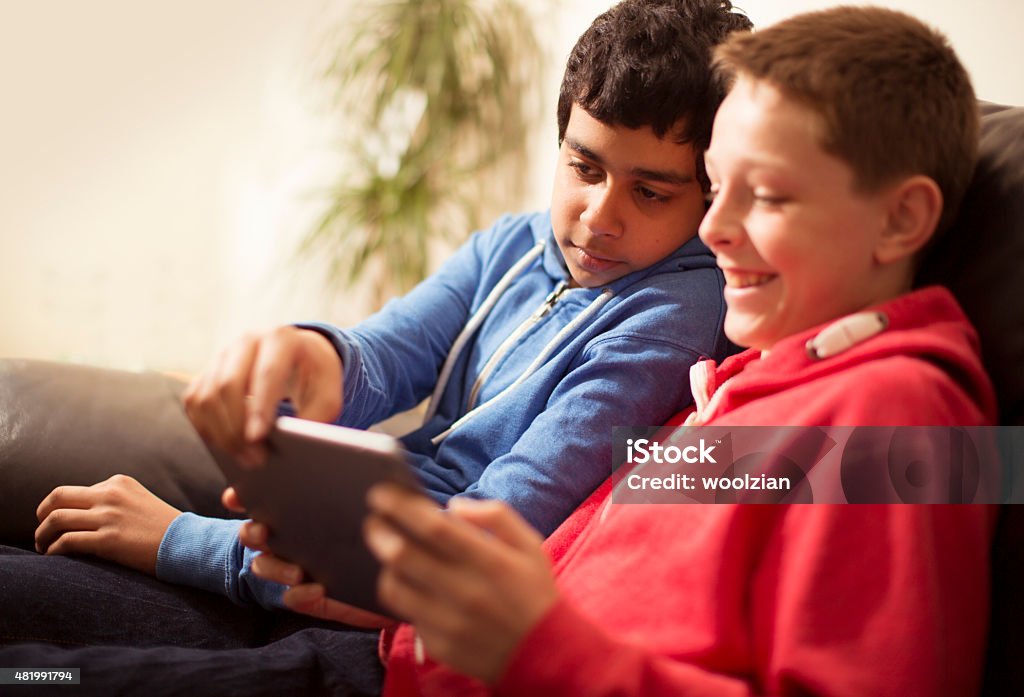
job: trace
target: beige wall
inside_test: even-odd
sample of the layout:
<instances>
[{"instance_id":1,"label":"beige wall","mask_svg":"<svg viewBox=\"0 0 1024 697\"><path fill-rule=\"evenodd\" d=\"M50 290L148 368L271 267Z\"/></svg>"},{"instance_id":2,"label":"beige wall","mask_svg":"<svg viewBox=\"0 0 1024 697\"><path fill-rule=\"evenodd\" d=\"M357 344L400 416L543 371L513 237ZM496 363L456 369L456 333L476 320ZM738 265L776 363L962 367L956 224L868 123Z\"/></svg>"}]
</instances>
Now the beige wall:
<instances>
[{"instance_id":1,"label":"beige wall","mask_svg":"<svg viewBox=\"0 0 1024 697\"><path fill-rule=\"evenodd\" d=\"M5 103L0 119L0 303L0 355L26 355L129 367L199 369L217 346L242 327L301 315L309 294L280 261L290 254L292 240L310 214L302 196L326 158L329 135L311 85L311 40L325 11L322 2L255 3L233 0L139 3L128 0L91 0L87 2L0 3L0 77Z\"/></svg>"},{"instance_id":2,"label":"beige wall","mask_svg":"<svg viewBox=\"0 0 1024 697\"><path fill-rule=\"evenodd\" d=\"M765 25L796 13L844 4L855 5L878 5L907 12L927 22L947 35L972 76L978 96L982 99L1024 105L1024 51L1020 39L1024 21L1024 4L1018 0L979 0L975 2L960 0L878 0L872 3L861 0L844 0L840 2L824 0L739 0L736 4L744 8L757 25Z\"/></svg>"},{"instance_id":3,"label":"beige wall","mask_svg":"<svg viewBox=\"0 0 1024 697\"><path fill-rule=\"evenodd\" d=\"M322 292L316 269L292 263L293 245L317 213L314 188L327 184L337 162L330 146L339 123L326 111L326 93L316 77L327 27L345 12L343 4L317 0L265 2L189 0L161 4L119 0L21 2L0 0L0 313L0 354L75 360L102 365L200 370L219 346L246 328L317 317L347 324L363 314L360 294ZM974 76L980 97L1024 105L1024 50L1011 46L1024 23L1024 4L1009 0L976 3L890 0L884 4L912 11L947 31ZM546 84L550 115L562 62L576 36L611 2L531 0L552 66ZM546 206L555 154L553 117L547 117L540 128L530 207ZM760 25L797 11L832 4L807 0L749 0L742 4Z\"/></svg>"}]
</instances>

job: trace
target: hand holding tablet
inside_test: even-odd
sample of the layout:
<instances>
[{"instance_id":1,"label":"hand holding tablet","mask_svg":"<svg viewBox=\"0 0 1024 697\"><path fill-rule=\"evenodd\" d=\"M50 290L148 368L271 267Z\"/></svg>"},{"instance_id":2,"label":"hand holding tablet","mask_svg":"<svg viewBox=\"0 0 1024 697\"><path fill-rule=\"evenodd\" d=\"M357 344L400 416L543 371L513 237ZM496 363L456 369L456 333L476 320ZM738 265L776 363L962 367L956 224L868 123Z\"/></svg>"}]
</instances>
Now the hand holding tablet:
<instances>
[{"instance_id":1,"label":"hand holding tablet","mask_svg":"<svg viewBox=\"0 0 1024 697\"><path fill-rule=\"evenodd\" d=\"M388 481L422 492L399 441L387 435L279 416L266 442L267 459L260 467L245 467L214 446L208 446L214 458L254 520L268 526L267 546L278 556L303 568L310 579L324 585L330 598L379 614L388 615L376 599L376 584L380 566L364 544L362 530L367 511L366 492L376 483Z\"/></svg>"}]
</instances>

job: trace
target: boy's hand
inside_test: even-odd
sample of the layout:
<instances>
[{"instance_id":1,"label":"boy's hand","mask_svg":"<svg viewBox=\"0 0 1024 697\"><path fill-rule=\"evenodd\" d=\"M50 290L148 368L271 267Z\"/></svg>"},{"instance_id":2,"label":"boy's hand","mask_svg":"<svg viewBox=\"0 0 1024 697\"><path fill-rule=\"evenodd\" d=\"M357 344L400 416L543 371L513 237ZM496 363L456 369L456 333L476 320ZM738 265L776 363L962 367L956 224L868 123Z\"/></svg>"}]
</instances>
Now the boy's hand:
<instances>
[{"instance_id":1,"label":"boy's hand","mask_svg":"<svg viewBox=\"0 0 1024 697\"><path fill-rule=\"evenodd\" d=\"M382 628L393 625L397 621L327 598L323 585L312 583L301 583L306 576L300 567L273 555L266 546L267 528L263 524L247 521L240 530L240 539L244 545L261 553L254 559L251 567L254 574L266 580L289 586L283 596L285 606L298 613L362 628Z\"/></svg>"},{"instance_id":2,"label":"boy's hand","mask_svg":"<svg viewBox=\"0 0 1024 697\"><path fill-rule=\"evenodd\" d=\"M234 487L229 486L222 492L221 501L225 508L230 511L243 514L246 512L244 504L239 497Z\"/></svg>"},{"instance_id":3,"label":"boy's hand","mask_svg":"<svg viewBox=\"0 0 1024 697\"><path fill-rule=\"evenodd\" d=\"M356 627L371 629L380 629L395 625L397 621L341 602L327 597L324 587L316 583L303 583L289 588L283 595L283 601L286 607L296 612ZM267 555L261 555L258 559L263 559Z\"/></svg>"},{"instance_id":4,"label":"boy's hand","mask_svg":"<svg viewBox=\"0 0 1024 697\"><path fill-rule=\"evenodd\" d=\"M166 530L180 512L151 493L136 480L125 475L116 475L93 486L62 486L53 490L37 507L37 517L40 523L35 533L36 551L47 554L88 554L104 558L155 576L157 553Z\"/></svg>"},{"instance_id":5,"label":"boy's hand","mask_svg":"<svg viewBox=\"0 0 1024 697\"><path fill-rule=\"evenodd\" d=\"M390 485L377 485L367 497L372 512L364 529L368 545L384 566L379 583L380 601L415 625L429 655L465 674L493 683L498 679L517 645L557 600L558 595L548 559L541 547L542 537L508 506L502 502L453 499L447 514L424 498Z\"/></svg>"},{"instance_id":6,"label":"boy's hand","mask_svg":"<svg viewBox=\"0 0 1024 697\"><path fill-rule=\"evenodd\" d=\"M261 334L247 335L227 347L219 356L214 367L194 380L184 392L185 411L201 437L233 455L245 464L256 464L264 460L265 452L261 442L266 438L276 415L278 403L285 398L291 398L299 417L326 422L336 419L342 408L342 366L339 356L328 339L315 331L283 326Z\"/></svg>"}]
</instances>

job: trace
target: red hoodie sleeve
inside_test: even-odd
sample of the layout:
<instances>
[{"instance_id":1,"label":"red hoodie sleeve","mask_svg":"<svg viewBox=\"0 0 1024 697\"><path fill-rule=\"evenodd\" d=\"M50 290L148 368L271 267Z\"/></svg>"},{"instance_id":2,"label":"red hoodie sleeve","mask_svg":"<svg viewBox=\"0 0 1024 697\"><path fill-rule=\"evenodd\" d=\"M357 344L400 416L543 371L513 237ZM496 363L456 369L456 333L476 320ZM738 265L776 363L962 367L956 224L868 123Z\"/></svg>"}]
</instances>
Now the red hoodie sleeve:
<instances>
[{"instance_id":1,"label":"red hoodie sleeve","mask_svg":"<svg viewBox=\"0 0 1024 697\"><path fill-rule=\"evenodd\" d=\"M750 607L733 613L751 639L744 656L674 656L669 652L618 640L564 599L556 605L522 642L493 693L500 695L608 697L677 695L966 695L978 691L987 619L988 552L995 507L969 506L813 506L791 506L778 529L766 538L758 568L749 585ZM651 595L635 602L657 602L658 593L687 592L686 588L651 588ZM746 675L722 670L716 662L747 666ZM650 636L656 641L658 627L650 627Z\"/></svg>"},{"instance_id":2,"label":"red hoodie sleeve","mask_svg":"<svg viewBox=\"0 0 1024 697\"><path fill-rule=\"evenodd\" d=\"M531 631L508 666L493 694L505 697L612 696L657 697L661 695L684 695L726 697L750 694L743 682L734 678L716 674L666 656L650 653L642 647L618 641L579 613L563 598Z\"/></svg>"}]
</instances>

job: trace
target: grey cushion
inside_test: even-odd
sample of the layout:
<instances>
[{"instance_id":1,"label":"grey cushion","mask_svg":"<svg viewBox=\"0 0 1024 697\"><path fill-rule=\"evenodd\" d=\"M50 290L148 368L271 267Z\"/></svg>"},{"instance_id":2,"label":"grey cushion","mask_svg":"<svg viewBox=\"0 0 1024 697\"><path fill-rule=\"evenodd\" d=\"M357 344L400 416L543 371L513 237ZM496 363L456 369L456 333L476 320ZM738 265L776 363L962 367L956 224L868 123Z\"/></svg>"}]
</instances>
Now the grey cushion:
<instances>
[{"instance_id":1,"label":"grey cushion","mask_svg":"<svg viewBox=\"0 0 1024 697\"><path fill-rule=\"evenodd\" d=\"M0 359L0 542L30 548L36 523L35 508L55 486L66 484L90 485L119 472L131 475L163 499L180 509L224 517L228 515L219 500L225 481L183 413L179 397L184 383L156 373L136 373L41 361Z\"/></svg>"},{"instance_id":2,"label":"grey cushion","mask_svg":"<svg viewBox=\"0 0 1024 697\"><path fill-rule=\"evenodd\" d=\"M985 364L996 388L1000 409L1000 423L1024 426L1024 272L1024 169L1024 108L982 104L982 123L979 159L973 178L954 227L923 262L918 283L941 283L952 290L979 331Z\"/></svg>"}]
</instances>

